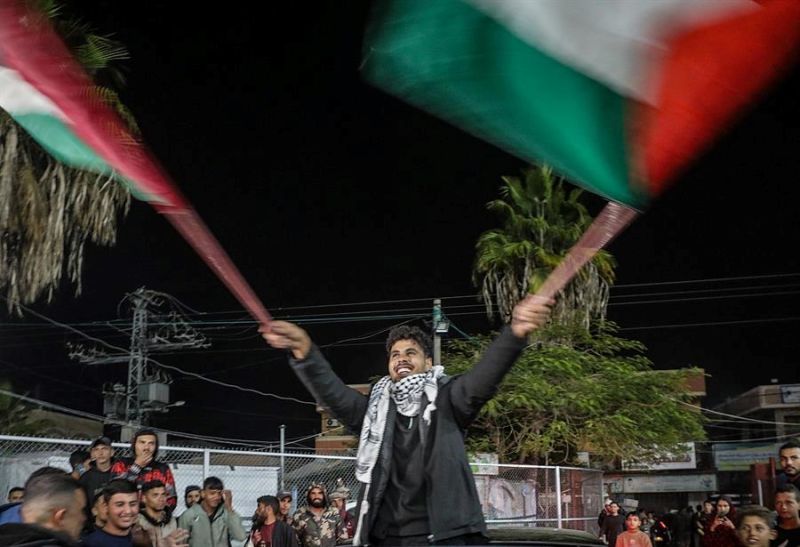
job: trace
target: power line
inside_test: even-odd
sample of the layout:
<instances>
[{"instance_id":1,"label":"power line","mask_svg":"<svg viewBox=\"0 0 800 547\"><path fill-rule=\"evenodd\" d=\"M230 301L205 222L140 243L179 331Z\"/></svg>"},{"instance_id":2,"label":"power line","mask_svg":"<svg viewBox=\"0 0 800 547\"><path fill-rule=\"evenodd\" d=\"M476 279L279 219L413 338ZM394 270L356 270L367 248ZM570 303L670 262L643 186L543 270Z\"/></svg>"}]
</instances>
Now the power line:
<instances>
[{"instance_id":1,"label":"power line","mask_svg":"<svg viewBox=\"0 0 800 547\"><path fill-rule=\"evenodd\" d=\"M772 421L762 420L744 417L700 407L700 406L692 404L673 398L674 401L697 410L708 413L722 416L746 422L770 425L780 425L797 427L800 424L796 423L792 423Z\"/></svg>"},{"instance_id":2,"label":"power line","mask_svg":"<svg viewBox=\"0 0 800 547\"><path fill-rule=\"evenodd\" d=\"M237 390L256 394L289 402L294 402L306 405L316 406L316 402L304 401L293 397L283 396L258 390L203 377L202 375L184 370L174 366L164 364L148 356L147 360L161 367L179 372L186 375L196 377L210 383ZM128 353L127 349L110 344L101 339L90 336L77 329L38 313L21 304L17 304L22 308L32 314L44 320L59 326L113 350ZM1 294L0 298L6 299Z\"/></svg>"},{"instance_id":3,"label":"power line","mask_svg":"<svg viewBox=\"0 0 800 547\"><path fill-rule=\"evenodd\" d=\"M786 318L769 318L746 320L722 321L669 324L664 324L647 326L621 327L617 330L622 331L647 330L674 328L688 328L706 326L715 326L736 325L775 322L784 322L800 320L800 317L788 317Z\"/></svg>"}]
</instances>

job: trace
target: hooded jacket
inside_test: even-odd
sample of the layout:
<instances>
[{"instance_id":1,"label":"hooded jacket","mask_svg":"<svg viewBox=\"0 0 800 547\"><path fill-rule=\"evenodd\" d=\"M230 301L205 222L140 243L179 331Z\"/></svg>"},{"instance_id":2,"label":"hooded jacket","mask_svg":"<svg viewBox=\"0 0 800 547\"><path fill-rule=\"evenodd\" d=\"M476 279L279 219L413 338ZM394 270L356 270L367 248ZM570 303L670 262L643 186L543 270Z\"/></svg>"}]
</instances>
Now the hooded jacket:
<instances>
[{"instance_id":1,"label":"hooded jacket","mask_svg":"<svg viewBox=\"0 0 800 547\"><path fill-rule=\"evenodd\" d=\"M201 503L197 503L188 509L178 517L178 527L187 530L190 534L188 542L190 547L229 547L231 538L241 542L246 539L247 533L242 524L242 517L234 511L229 511L222 502L210 517L206 512Z\"/></svg>"},{"instance_id":2,"label":"hooded jacket","mask_svg":"<svg viewBox=\"0 0 800 547\"><path fill-rule=\"evenodd\" d=\"M152 519L143 507L139 513L138 522L141 527L149 536L153 547L158 547L158 540L167 536L173 532L178 528L177 521L174 517L171 517L168 511L165 511L162 519L158 520Z\"/></svg>"},{"instance_id":3,"label":"hooded jacket","mask_svg":"<svg viewBox=\"0 0 800 547\"><path fill-rule=\"evenodd\" d=\"M467 460L464 438L467 427L477 416L481 408L496 392L502 380L528 342L517 338L507 326L489 347L471 370L459 376L440 378L435 410L432 414L430 426L421 420L419 426L420 441L417 449L423 452L423 471L427 494L426 501L430 533L427 541L434 542L469 534L486 534L486 528L473 476ZM351 431L359 433L368 407L368 397L346 386L336 375L317 347L313 346L305 360L290 360L293 370L320 403L329 409L334 416ZM357 511L358 527L354 544L369 545L371 530L375 524L391 472L393 438L397 413L396 406L392 402L386 420L386 425L377 462L373 469L369 489L362 485ZM423 396L420 408L425 408L429 401Z\"/></svg>"},{"instance_id":4,"label":"hooded jacket","mask_svg":"<svg viewBox=\"0 0 800 547\"><path fill-rule=\"evenodd\" d=\"M121 478L135 483L141 490L142 485L151 481L158 480L164 483L167 496L167 505L170 513L177 507L176 487L174 477L168 465L157 460L159 444L157 434L151 430L144 429L136 432L131 442L131 452L135 454L135 447L137 439L142 435L154 436L156 440L155 449L150 462L143 467L141 467L135 463L135 458L122 458L115 461L111 468L111 479Z\"/></svg>"},{"instance_id":5,"label":"hooded jacket","mask_svg":"<svg viewBox=\"0 0 800 547\"><path fill-rule=\"evenodd\" d=\"M73 540L66 535L34 524L11 523L0 526L0 545L4 546L25 547L78 547L78 543Z\"/></svg>"},{"instance_id":6,"label":"hooded jacket","mask_svg":"<svg viewBox=\"0 0 800 547\"><path fill-rule=\"evenodd\" d=\"M305 498L306 504L298 509L293 516L292 525L297 535L301 547L334 547L338 541L344 541L348 538L338 511L335 507L330 506L329 500L325 486L321 484L315 483L308 487ZM323 494L323 502L325 509L321 516L317 517L311 510L311 501L310 497L311 491L316 488L321 489Z\"/></svg>"}]
</instances>

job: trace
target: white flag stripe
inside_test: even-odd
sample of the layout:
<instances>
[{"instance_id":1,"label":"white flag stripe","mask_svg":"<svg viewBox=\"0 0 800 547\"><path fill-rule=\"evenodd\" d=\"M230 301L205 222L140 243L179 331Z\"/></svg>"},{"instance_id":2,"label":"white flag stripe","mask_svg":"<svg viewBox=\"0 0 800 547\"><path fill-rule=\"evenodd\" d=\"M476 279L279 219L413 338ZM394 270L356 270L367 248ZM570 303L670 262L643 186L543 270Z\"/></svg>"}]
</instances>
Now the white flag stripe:
<instances>
[{"instance_id":1,"label":"white flag stripe","mask_svg":"<svg viewBox=\"0 0 800 547\"><path fill-rule=\"evenodd\" d=\"M67 122L67 117L51 100L42 94L26 81L21 76L17 71L0 65L0 107L13 116L31 114L39 114L52 116Z\"/></svg>"},{"instance_id":2,"label":"white flag stripe","mask_svg":"<svg viewBox=\"0 0 800 547\"><path fill-rule=\"evenodd\" d=\"M506 27L520 39L577 70L601 82L616 92L655 105L654 68L659 67L667 51L667 41L671 34L701 24L760 9L753 0L501 0L464 0Z\"/></svg>"}]
</instances>

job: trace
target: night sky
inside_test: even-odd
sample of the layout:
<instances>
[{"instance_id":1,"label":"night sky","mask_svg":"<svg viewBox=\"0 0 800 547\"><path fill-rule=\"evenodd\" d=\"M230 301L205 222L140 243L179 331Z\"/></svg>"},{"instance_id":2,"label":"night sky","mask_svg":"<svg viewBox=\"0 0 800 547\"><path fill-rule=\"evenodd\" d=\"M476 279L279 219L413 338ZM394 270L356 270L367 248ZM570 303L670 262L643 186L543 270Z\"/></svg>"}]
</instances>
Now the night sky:
<instances>
[{"instance_id":1,"label":"night sky","mask_svg":"<svg viewBox=\"0 0 800 547\"><path fill-rule=\"evenodd\" d=\"M197 3L156 1L137 3L97 0L71 0L67 9L127 45L133 58L124 63L127 84L120 94L140 124L143 138L199 212L270 310L279 317L334 314L306 328L320 345L357 338L325 351L345 381L358 383L385 372L381 333L368 336L404 319L341 321L345 311L368 315L429 314L430 298L444 297L444 311L459 329L472 334L489 330L470 277L476 238L498 224L484 204L497 196L501 175L517 175L525 163L369 86L359 76L361 41L369 10L368 1L288 5L266 4L258 9L228 2L219 10L197 8ZM709 372L707 406L774 378L784 383L797 382L800 315L800 233L797 220L800 71L796 66L675 185L609 248L619 262L609 315L623 329L622 335L644 341L657 369L697 365ZM290 372L281 353L266 348L247 319L246 314L176 232L146 204L135 201L113 248L89 247L85 264L84 293L76 299L66 285L51 305L37 304L35 310L120 345L128 345L124 334L102 323L118 318L117 303L140 285L170 293L192 309L210 313L191 317L214 344L209 349L159 357L164 363L258 390L310 399ZM0 371L21 391L80 410L101 414L100 385L125 379L125 365L86 366L69 360L64 344L80 337L31 318L8 318L4 313L0 330ZM172 398L188 404L154 420L155 425L193 433L275 441L279 423L286 423L291 439L315 432L319 422L312 408L215 386L175 373ZM593 213L604 205L598 197L586 197ZM359 306L313 306L403 300ZM676 281L727 279L679 285ZM8 325L25 321L28 331Z\"/></svg>"}]
</instances>

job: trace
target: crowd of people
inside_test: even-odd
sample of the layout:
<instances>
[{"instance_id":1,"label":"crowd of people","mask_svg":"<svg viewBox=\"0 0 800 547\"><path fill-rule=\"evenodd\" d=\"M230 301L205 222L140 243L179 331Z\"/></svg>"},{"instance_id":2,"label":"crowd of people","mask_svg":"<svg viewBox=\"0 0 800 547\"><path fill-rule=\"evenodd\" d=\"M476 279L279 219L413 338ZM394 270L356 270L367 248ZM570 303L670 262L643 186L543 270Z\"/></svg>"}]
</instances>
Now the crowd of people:
<instances>
[{"instance_id":1,"label":"crowd of people","mask_svg":"<svg viewBox=\"0 0 800 547\"><path fill-rule=\"evenodd\" d=\"M31 474L24 486L11 488L5 505L0 506L0 545L19 547L195 547L225 547L236 541L247 547L331 547L354 536L354 517L345 510L350 493L341 480L329 495L322 484L312 484L302 505L291 515L292 493L287 491L261 496L254 500L255 509L249 531L243 524L243 518L234 510L232 494L218 477L207 477L201 485L189 485L184 492L184 510L178 509L174 478L168 465L158 460L158 438L154 430L144 429L137 432L131 443L133 457L114 459L111 441L104 436L93 441L88 452L76 451L70 458L71 472L55 467L43 467Z\"/></svg>"},{"instance_id":2,"label":"crowd of people","mask_svg":"<svg viewBox=\"0 0 800 547\"><path fill-rule=\"evenodd\" d=\"M670 511L656 517L652 511L634 511L626 515L618 503L610 498L605 499L604 507L597 519L601 537L606 544L618 547L648 547L654 544L658 547L739 547L750 544L742 537L742 512L737 513L735 505L730 497L723 495L713 499L708 499L701 505ZM791 439L779 447L778 456L780 469L775 478L776 491L774 501L775 512L771 512L771 529L776 536L771 540L773 547L800 547L800 440ZM648 536L646 543L641 535L634 540L629 534L620 545L619 540L623 533L629 531L631 515L635 515L636 530Z\"/></svg>"},{"instance_id":3,"label":"crowd of people","mask_svg":"<svg viewBox=\"0 0 800 547\"><path fill-rule=\"evenodd\" d=\"M768 527L770 547L800 547L800 490L792 484L784 484L777 487L774 502L775 512L760 506L748 506L738 511L728 496L719 496L716 500L708 499L701 505L668 512L657 516L651 511L634 510L626 514L614 500L607 499L603 510L598 518L601 539L610 546L624 547L748 547L761 544L756 532L762 526ZM745 517L752 517L747 523Z\"/></svg>"}]
</instances>

